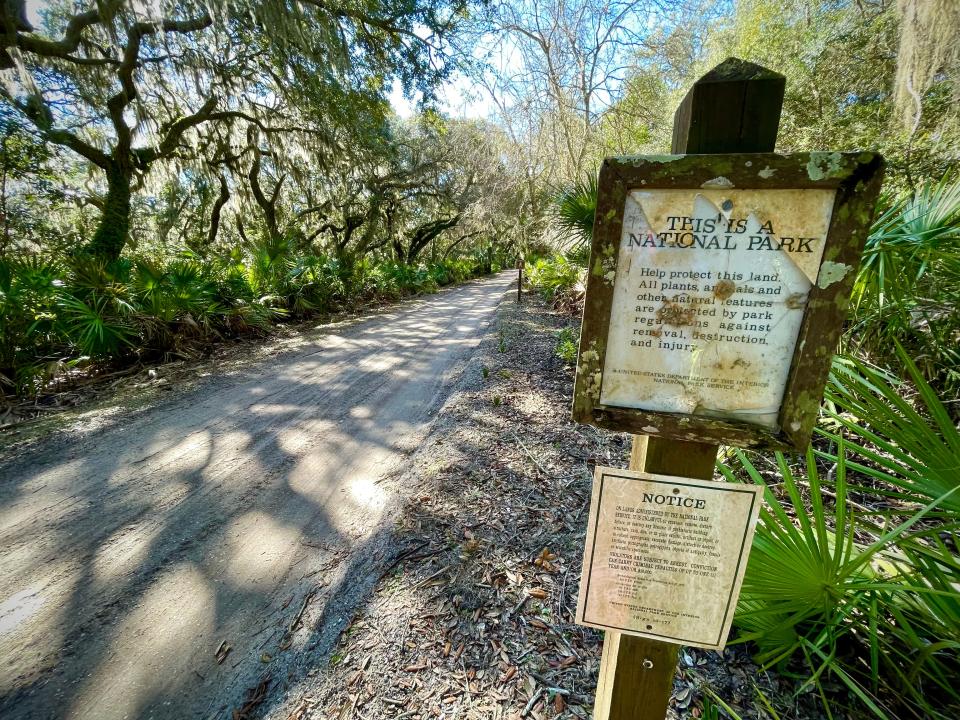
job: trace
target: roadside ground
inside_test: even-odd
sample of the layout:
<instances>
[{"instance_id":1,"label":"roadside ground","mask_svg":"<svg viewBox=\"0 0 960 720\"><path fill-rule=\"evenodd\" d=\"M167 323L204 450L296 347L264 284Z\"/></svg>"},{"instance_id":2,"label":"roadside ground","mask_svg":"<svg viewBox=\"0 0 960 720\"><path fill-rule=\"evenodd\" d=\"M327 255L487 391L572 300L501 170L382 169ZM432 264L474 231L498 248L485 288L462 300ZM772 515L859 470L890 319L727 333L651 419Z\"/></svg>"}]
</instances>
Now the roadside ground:
<instances>
[{"instance_id":1,"label":"roadside ground","mask_svg":"<svg viewBox=\"0 0 960 720\"><path fill-rule=\"evenodd\" d=\"M62 373L35 397L17 398L9 387L0 383L0 444L38 437L80 415L92 417L101 412L112 414L120 408L131 409L150 406L171 394L185 390L205 378L232 374L254 364L309 344L319 335L339 332L350 325L398 308L429 301L431 297L453 291L465 285L482 282L488 275L445 286L435 293L427 293L394 301L367 300L335 312L303 319L278 322L265 331L223 338L205 345L189 346L168 354L165 359L153 358L119 367L97 364Z\"/></svg>"},{"instance_id":2,"label":"roadside ground","mask_svg":"<svg viewBox=\"0 0 960 720\"><path fill-rule=\"evenodd\" d=\"M17 398L11 395L0 395L0 453L47 438L51 432L90 432L116 416L147 409L212 378L236 375L258 364L307 346L322 335L339 333L350 326L381 314L429 301L435 294L424 294L395 302L362 304L340 312L304 320L276 324L266 333L227 338L206 347L206 351L174 356L168 362L138 363L112 371L107 368L64 376L34 398ZM465 285L483 282L483 277L443 287L437 294L442 295Z\"/></svg>"},{"instance_id":3,"label":"roadside ground","mask_svg":"<svg viewBox=\"0 0 960 720\"><path fill-rule=\"evenodd\" d=\"M280 703L248 708L251 717L263 715L273 720L361 720L439 718L478 720L590 718L602 645L602 633L573 624L592 473L596 464L626 467L630 437L574 424L569 420L573 373L555 354L558 330L577 323L577 319L551 310L529 293L520 307L510 295L501 305L497 319L466 371L465 380L444 406L428 442L414 455L403 482L413 485L395 531L398 551L365 605L349 619L330 653L315 663L302 678L289 680ZM765 695L780 695L777 679L759 671L742 648L734 646L720 653L684 647L671 701L670 718L700 718L711 709L702 688L707 685L744 718L764 717L754 710L758 685Z\"/></svg>"}]
</instances>

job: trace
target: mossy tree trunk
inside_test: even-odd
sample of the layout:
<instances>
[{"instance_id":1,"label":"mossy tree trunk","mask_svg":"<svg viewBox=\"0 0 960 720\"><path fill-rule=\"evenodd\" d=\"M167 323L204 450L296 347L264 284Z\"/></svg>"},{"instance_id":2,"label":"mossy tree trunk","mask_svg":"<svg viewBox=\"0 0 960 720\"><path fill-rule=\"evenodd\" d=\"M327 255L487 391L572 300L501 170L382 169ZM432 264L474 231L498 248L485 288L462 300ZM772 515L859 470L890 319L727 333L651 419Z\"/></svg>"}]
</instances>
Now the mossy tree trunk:
<instances>
[{"instance_id":1,"label":"mossy tree trunk","mask_svg":"<svg viewBox=\"0 0 960 720\"><path fill-rule=\"evenodd\" d=\"M107 172L108 190L100 220L92 239L85 249L91 254L109 261L119 257L129 238L131 205L131 186L132 174L115 163Z\"/></svg>"},{"instance_id":2,"label":"mossy tree trunk","mask_svg":"<svg viewBox=\"0 0 960 720\"><path fill-rule=\"evenodd\" d=\"M230 190L225 177L221 174L219 178L220 191L218 197L213 206L206 242L207 249L212 248L216 241L221 221L221 217L223 208L230 199Z\"/></svg>"},{"instance_id":3,"label":"mossy tree trunk","mask_svg":"<svg viewBox=\"0 0 960 720\"><path fill-rule=\"evenodd\" d=\"M282 175L277 179L269 198L264 192L260 182L262 152L257 143L256 126L250 125L248 131L248 146L253 152L253 159L248 175L249 184L254 198L262 213L267 232L271 242L277 248L283 243L284 234L279 225L277 210L277 201L286 176Z\"/></svg>"}]
</instances>

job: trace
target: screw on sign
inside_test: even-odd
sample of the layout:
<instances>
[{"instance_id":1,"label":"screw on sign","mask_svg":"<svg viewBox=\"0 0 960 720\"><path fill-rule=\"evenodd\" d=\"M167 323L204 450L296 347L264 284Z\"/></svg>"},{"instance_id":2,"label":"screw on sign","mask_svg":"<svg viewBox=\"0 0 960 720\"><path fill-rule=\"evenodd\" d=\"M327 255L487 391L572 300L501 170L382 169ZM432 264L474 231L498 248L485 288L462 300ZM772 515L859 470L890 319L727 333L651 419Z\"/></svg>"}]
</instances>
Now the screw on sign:
<instances>
[{"instance_id":1,"label":"screw on sign","mask_svg":"<svg viewBox=\"0 0 960 720\"><path fill-rule=\"evenodd\" d=\"M595 720L660 720L666 716L680 644L722 648L730 628L763 488L712 482L718 447L722 444L763 449L803 450L809 442L882 179L883 159L873 152L773 154L786 80L766 68L730 58L696 82L675 113L672 156L607 158L601 171L573 407L574 421L635 434L628 471L596 468L577 614L578 622L606 629L594 714Z\"/></svg>"}]
</instances>

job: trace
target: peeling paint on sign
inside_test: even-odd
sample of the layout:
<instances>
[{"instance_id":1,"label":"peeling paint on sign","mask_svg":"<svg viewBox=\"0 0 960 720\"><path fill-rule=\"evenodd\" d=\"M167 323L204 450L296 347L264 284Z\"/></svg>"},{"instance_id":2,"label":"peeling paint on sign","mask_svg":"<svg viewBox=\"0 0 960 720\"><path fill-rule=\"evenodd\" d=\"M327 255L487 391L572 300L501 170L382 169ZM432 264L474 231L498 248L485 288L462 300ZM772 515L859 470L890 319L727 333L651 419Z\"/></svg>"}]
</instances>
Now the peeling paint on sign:
<instances>
[{"instance_id":1,"label":"peeling paint on sign","mask_svg":"<svg viewBox=\"0 0 960 720\"><path fill-rule=\"evenodd\" d=\"M722 176L721 176L705 181L701 186L702 188L715 187L719 187L730 188L734 187L734 183L727 178Z\"/></svg>"},{"instance_id":2,"label":"peeling paint on sign","mask_svg":"<svg viewBox=\"0 0 960 720\"><path fill-rule=\"evenodd\" d=\"M809 292L817 280L835 195L835 190L735 189L720 186L696 189L635 189L627 195L599 401L604 405L741 420L774 430Z\"/></svg>"},{"instance_id":3,"label":"peeling paint on sign","mask_svg":"<svg viewBox=\"0 0 960 720\"><path fill-rule=\"evenodd\" d=\"M875 153L785 153L606 158L598 179L598 220L593 237L580 349L594 348L599 358L586 364L579 358L571 416L578 422L619 431L640 433L656 427L661 438L803 451L808 446L834 350L847 312L849 287L863 247L883 173L883 159ZM727 178L734 187L717 185L717 178ZM630 232L638 241L630 248Z\"/></svg>"}]
</instances>

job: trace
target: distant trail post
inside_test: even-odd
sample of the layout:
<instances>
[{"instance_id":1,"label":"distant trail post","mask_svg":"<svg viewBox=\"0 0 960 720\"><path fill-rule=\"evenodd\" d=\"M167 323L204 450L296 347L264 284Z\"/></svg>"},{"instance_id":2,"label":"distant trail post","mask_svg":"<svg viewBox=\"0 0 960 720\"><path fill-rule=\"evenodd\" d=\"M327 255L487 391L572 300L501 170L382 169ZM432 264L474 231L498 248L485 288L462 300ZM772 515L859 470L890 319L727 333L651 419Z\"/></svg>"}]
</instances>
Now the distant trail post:
<instances>
[{"instance_id":1,"label":"distant trail post","mask_svg":"<svg viewBox=\"0 0 960 720\"><path fill-rule=\"evenodd\" d=\"M882 176L882 158L873 153L805 153L773 155L785 88L784 76L731 57L695 83L676 111L671 156L607 158L601 173L573 408L574 420L635 434L628 472L597 467L577 613L578 623L606 629L594 711L594 720L662 720L667 713L680 644L722 649L732 621L762 495L762 487L711 483L719 445L801 450L808 445Z\"/></svg>"},{"instance_id":2,"label":"distant trail post","mask_svg":"<svg viewBox=\"0 0 960 720\"><path fill-rule=\"evenodd\" d=\"M517 286L517 303L520 304L522 299L521 295L522 289L524 262L522 255L517 262L518 275Z\"/></svg>"}]
</instances>

